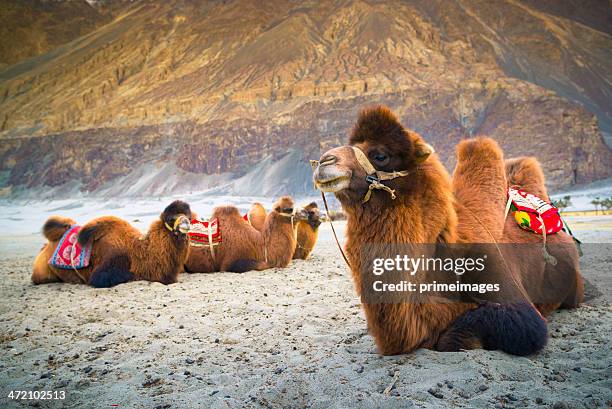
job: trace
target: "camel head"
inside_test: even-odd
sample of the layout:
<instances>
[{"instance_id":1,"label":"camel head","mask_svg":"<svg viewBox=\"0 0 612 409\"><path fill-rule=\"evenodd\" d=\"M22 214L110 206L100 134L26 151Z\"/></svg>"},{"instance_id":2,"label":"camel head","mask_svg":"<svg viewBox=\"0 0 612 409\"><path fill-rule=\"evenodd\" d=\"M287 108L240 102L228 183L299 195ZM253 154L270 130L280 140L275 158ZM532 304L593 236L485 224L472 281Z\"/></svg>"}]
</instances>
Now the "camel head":
<instances>
[{"instance_id":1,"label":"camel head","mask_svg":"<svg viewBox=\"0 0 612 409\"><path fill-rule=\"evenodd\" d=\"M333 192L343 205L356 205L370 201L380 204L384 201L392 201L398 195L409 193L415 181L415 172L428 158L433 152L433 148L429 145L417 134L404 128L392 112L387 107L379 106L362 111L349 139L349 145L331 149L322 155L314 171L313 177L316 187L323 192Z\"/></svg>"},{"instance_id":2,"label":"camel head","mask_svg":"<svg viewBox=\"0 0 612 409\"><path fill-rule=\"evenodd\" d=\"M289 196L283 196L274 204L272 210L285 218L287 222L291 223L293 218L305 218L304 213L302 208L296 212L294 208L295 206L293 199Z\"/></svg>"},{"instance_id":3,"label":"camel head","mask_svg":"<svg viewBox=\"0 0 612 409\"><path fill-rule=\"evenodd\" d=\"M189 205L185 202L178 200L176 200L166 207L159 217L169 231L176 236L185 236L189 231L192 214Z\"/></svg>"},{"instance_id":4,"label":"camel head","mask_svg":"<svg viewBox=\"0 0 612 409\"><path fill-rule=\"evenodd\" d=\"M322 219L321 215L316 202L312 202L301 209L305 218L303 220L307 221L310 226L315 229L321 225Z\"/></svg>"}]
</instances>

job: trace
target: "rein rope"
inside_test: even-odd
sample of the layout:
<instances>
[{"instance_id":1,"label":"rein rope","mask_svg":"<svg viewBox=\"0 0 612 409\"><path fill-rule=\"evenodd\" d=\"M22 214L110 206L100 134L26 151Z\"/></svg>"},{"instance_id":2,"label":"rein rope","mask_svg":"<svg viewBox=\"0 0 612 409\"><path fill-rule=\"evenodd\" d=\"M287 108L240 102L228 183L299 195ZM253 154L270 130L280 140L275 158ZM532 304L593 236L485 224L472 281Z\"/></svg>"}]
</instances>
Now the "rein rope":
<instances>
[{"instance_id":1,"label":"rein rope","mask_svg":"<svg viewBox=\"0 0 612 409\"><path fill-rule=\"evenodd\" d=\"M329 222L333 233L333 235L339 250L345 262L349 268L351 270L351 266L349 261L345 253L340 244L332 221L330 216ZM329 210L325 195L323 191L321 191L321 194L325 209L327 214L330 215Z\"/></svg>"},{"instance_id":2,"label":"rein rope","mask_svg":"<svg viewBox=\"0 0 612 409\"><path fill-rule=\"evenodd\" d=\"M208 238L210 251L212 260L213 260L213 264L216 260L215 259L215 255L213 239L212 224L210 219L208 222Z\"/></svg>"},{"instance_id":3,"label":"rein rope","mask_svg":"<svg viewBox=\"0 0 612 409\"><path fill-rule=\"evenodd\" d=\"M76 242L72 244L71 249L70 255L71 265L72 268L77 275L83 282L83 283L87 283L87 281L80 273L76 267L75 264L74 254L75 250Z\"/></svg>"},{"instance_id":4,"label":"rein rope","mask_svg":"<svg viewBox=\"0 0 612 409\"><path fill-rule=\"evenodd\" d=\"M470 213L478 222L484 229L491 238L495 247L501 258L504 264L506 270L511 279L517 287L519 291L525 298L529 300L528 295L522 284L518 280L512 273L507 261L502 252L497 241L494 236L484 223L480 219L470 208L459 202L455 200L455 203L457 203L470 212ZM502 235L505 228L505 223L502 231Z\"/></svg>"}]
</instances>

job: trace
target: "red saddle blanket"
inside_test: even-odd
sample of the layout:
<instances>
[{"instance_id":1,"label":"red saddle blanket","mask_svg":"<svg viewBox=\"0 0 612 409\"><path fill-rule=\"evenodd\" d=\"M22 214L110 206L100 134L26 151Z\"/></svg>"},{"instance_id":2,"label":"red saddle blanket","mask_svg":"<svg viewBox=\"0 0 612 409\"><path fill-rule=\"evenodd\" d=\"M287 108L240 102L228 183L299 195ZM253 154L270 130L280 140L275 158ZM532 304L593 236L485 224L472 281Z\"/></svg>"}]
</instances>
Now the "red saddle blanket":
<instances>
[{"instance_id":1,"label":"red saddle blanket","mask_svg":"<svg viewBox=\"0 0 612 409\"><path fill-rule=\"evenodd\" d=\"M190 230L188 234L191 246L204 246L215 245L222 242L221 229L220 231L218 219L215 218L209 221L206 221L198 219L192 219L190 223Z\"/></svg>"},{"instance_id":2,"label":"red saddle blanket","mask_svg":"<svg viewBox=\"0 0 612 409\"><path fill-rule=\"evenodd\" d=\"M222 242L222 237L218 219L216 218L209 221L193 218L190 223L190 230L188 234L191 245L197 247L215 245ZM243 217L244 220L250 223L247 213Z\"/></svg>"},{"instance_id":3,"label":"red saddle blanket","mask_svg":"<svg viewBox=\"0 0 612 409\"><path fill-rule=\"evenodd\" d=\"M49 264L54 267L63 269L82 268L89 266L92 246L92 242L83 247L77 242L77 236L82 226L74 225L67 231L64 234L60 240L56 249L53 255L49 261Z\"/></svg>"},{"instance_id":4,"label":"red saddle blanket","mask_svg":"<svg viewBox=\"0 0 612 409\"><path fill-rule=\"evenodd\" d=\"M511 205L510 209L514 212L514 217L521 228L532 231L541 235L544 228L547 235L556 233L563 228L563 224L559 214L558 209L551 204L532 194L527 193L519 189L508 188L509 201L511 201Z\"/></svg>"}]
</instances>

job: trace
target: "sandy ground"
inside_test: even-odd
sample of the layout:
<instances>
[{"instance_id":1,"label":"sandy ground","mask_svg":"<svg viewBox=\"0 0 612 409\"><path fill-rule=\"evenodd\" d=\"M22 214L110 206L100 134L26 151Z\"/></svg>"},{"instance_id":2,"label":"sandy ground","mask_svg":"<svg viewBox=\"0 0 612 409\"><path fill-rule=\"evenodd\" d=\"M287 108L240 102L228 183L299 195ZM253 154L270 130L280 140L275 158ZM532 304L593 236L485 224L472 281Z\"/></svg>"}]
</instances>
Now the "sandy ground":
<instances>
[{"instance_id":1,"label":"sandy ground","mask_svg":"<svg viewBox=\"0 0 612 409\"><path fill-rule=\"evenodd\" d=\"M367 333L365 321L347 271L326 225L311 260L294 262L289 268L237 274L182 275L178 284L166 286L157 283L133 282L110 289L95 289L80 285L59 284L34 286L28 281L33 256L42 243L40 235L0 236L0 407L56 407L185 408L296 407L332 408L511 407L598 408L612 406L612 253L610 245L588 245L582 261L584 275L588 281L588 302L577 310L556 312L550 318L550 341L543 353L526 358L480 350L445 354L423 350L405 356L383 357L376 352L373 340ZM577 235L591 242L612 242L612 218L572 219ZM67 392L64 401L16 401L6 398L10 390L51 390Z\"/></svg>"}]
</instances>

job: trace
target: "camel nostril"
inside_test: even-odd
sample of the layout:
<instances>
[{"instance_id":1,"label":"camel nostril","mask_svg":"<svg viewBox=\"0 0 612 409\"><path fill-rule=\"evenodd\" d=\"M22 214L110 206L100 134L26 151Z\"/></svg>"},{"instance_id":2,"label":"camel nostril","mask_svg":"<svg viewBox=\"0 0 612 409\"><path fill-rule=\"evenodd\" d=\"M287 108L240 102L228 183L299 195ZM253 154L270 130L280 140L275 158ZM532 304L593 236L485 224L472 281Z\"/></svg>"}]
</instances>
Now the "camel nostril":
<instances>
[{"instance_id":1,"label":"camel nostril","mask_svg":"<svg viewBox=\"0 0 612 409\"><path fill-rule=\"evenodd\" d=\"M329 154L327 155L322 156L319 162L319 166L325 166L335 164L337 161L337 157L334 155Z\"/></svg>"}]
</instances>

